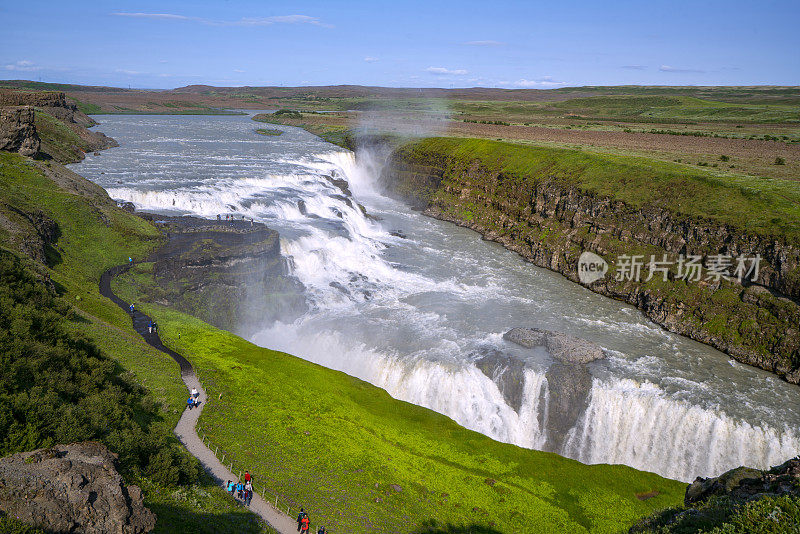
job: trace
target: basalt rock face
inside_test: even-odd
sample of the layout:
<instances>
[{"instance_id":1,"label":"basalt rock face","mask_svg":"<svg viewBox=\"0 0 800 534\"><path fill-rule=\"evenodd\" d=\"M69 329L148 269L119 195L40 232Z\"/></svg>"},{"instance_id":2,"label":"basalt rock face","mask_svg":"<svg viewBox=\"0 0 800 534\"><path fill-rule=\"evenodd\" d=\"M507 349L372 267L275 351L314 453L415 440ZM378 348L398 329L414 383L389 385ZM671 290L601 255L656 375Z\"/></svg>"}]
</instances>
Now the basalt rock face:
<instances>
[{"instance_id":1,"label":"basalt rock face","mask_svg":"<svg viewBox=\"0 0 800 534\"><path fill-rule=\"evenodd\" d=\"M61 163L69 163L81 161L84 157L84 153L106 149L119 145L116 141L102 133L86 129L97 124L97 123L78 109L76 105L68 102L63 92L38 91L33 92L6 90L0 90L0 114L23 106L31 111L29 122L36 138L36 152L28 153L32 149L26 148L24 155L34 155L41 150L45 158L50 157ZM45 114L51 118L32 115L35 107L36 113ZM28 144L34 143L31 139Z\"/></svg>"},{"instance_id":2,"label":"basalt rock face","mask_svg":"<svg viewBox=\"0 0 800 534\"><path fill-rule=\"evenodd\" d=\"M532 348L538 346L546 347L551 356L562 363L571 364L585 364L605 357L601 347L587 340L559 332L548 331L535 328L514 328L503 334L505 339L527 348Z\"/></svg>"},{"instance_id":3,"label":"basalt rock face","mask_svg":"<svg viewBox=\"0 0 800 534\"><path fill-rule=\"evenodd\" d=\"M98 442L85 442L16 454L0 459L0 510L27 523L55 533L139 534L149 532L155 527L156 516L144 506L142 491L136 486L126 485L117 470L117 456Z\"/></svg>"},{"instance_id":4,"label":"basalt rock face","mask_svg":"<svg viewBox=\"0 0 800 534\"><path fill-rule=\"evenodd\" d=\"M580 254L587 251L613 259L633 250L646 256L679 255L761 255L760 268L756 282L742 285L724 280L689 282L671 278L644 283L607 276L586 286L593 291L635 305L650 319L669 330L713 346L741 362L768 370L797 385L800 379L800 246L781 237L751 234L717 222L676 214L655 206L636 208L614 199L586 192L556 176L538 176L520 180L518 176L507 176L479 160L465 160L446 152L415 151L413 147L396 150L389 158L379 181L388 194L404 200L427 215L468 227L518 253L536 265L555 271L580 284L577 267Z\"/></svg>"},{"instance_id":5,"label":"basalt rock face","mask_svg":"<svg viewBox=\"0 0 800 534\"><path fill-rule=\"evenodd\" d=\"M281 254L278 233L262 224L248 221L212 221L191 217L166 217L144 214L143 217L153 221L170 240L153 258L153 277L160 290L147 296L152 301L174 307L198 317L218 327L248 335L261 324L280 318L291 318L306 309L302 286L293 278L288 276L285 261Z\"/></svg>"},{"instance_id":6,"label":"basalt rock face","mask_svg":"<svg viewBox=\"0 0 800 534\"><path fill-rule=\"evenodd\" d=\"M38 154L41 143L35 127L33 107L0 107L0 150L17 152L24 156L34 157Z\"/></svg>"}]
</instances>

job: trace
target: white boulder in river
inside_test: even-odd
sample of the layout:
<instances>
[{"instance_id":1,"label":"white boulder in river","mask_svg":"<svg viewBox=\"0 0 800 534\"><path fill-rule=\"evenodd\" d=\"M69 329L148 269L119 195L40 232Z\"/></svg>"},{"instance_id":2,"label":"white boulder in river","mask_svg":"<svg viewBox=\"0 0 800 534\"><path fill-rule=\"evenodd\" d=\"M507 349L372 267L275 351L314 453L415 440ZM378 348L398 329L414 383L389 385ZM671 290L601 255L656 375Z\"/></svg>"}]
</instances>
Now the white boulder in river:
<instances>
[{"instance_id":1,"label":"white boulder in river","mask_svg":"<svg viewBox=\"0 0 800 534\"><path fill-rule=\"evenodd\" d=\"M574 364L583 364L606 357L601 347L587 340L559 332L548 331L535 328L514 328L504 334L503 338L507 340L527 348L542 346L546 347L551 356L560 362Z\"/></svg>"}]
</instances>

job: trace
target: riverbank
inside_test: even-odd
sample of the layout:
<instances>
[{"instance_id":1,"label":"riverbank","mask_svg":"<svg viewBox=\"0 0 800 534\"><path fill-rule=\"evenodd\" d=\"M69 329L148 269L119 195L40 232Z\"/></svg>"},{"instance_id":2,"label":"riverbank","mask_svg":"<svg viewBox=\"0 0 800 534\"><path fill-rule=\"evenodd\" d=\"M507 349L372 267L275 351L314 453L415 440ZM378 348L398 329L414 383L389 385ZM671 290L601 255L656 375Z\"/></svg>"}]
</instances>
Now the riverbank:
<instances>
[{"instance_id":1,"label":"riverbank","mask_svg":"<svg viewBox=\"0 0 800 534\"><path fill-rule=\"evenodd\" d=\"M584 285L596 292L635 305L650 319L667 329L715 347L739 361L768 370L795 384L800 382L800 271L800 190L794 183L777 180L729 180L702 173L687 174L679 167L641 159L593 155L570 150L531 147L491 141L445 138L432 138L406 144L392 151L380 182L389 193L410 202L425 214L470 228L516 252L533 263L580 283L577 265L582 252L589 251L604 259L609 267L607 275ZM676 261L681 257L700 256L705 266L711 256L729 256L729 275L737 256L761 257L756 279L741 284L723 279L683 280ZM666 272L647 280L649 257L661 259L666 255L673 260ZM624 256L638 256L642 274L638 281L628 278L624 270Z\"/></svg>"}]
</instances>

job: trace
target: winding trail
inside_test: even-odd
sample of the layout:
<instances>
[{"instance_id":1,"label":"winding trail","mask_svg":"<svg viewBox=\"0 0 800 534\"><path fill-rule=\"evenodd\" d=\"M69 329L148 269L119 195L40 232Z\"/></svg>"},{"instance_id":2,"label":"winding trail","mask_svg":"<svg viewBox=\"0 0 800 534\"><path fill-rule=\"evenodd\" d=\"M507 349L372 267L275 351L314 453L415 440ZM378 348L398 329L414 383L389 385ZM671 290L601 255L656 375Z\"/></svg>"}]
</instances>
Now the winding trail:
<instances>
[{"instance_id":1,"label":"winding trail","mask_svg":"<svg viewBox=\"0 0 800 534\"><path fill-rule=\"evenodd\" d=\"M226 480L237 480L236 476L225 467L199 437L194 429L207 400L207 395L196 375L191 364L185 357L163 345L157 333L149 333L147 327L152 318L136 309L133 315L133 328L149 345L173 358L179 364L182 379L188 389L197 388L199 395L199 407L192 409L185 409L174 431L176 435L189 451L214 478L220 486L224 488ZM282 534L295 534L297 530L296 521L276 508L255 492L249 508L275 529ZM128 313L130 305L114 294L111 288L112 279L130 269L130 263L108 269L101 277L99 285L100 294L108 298Z\"/></svg>"}]
</instances>

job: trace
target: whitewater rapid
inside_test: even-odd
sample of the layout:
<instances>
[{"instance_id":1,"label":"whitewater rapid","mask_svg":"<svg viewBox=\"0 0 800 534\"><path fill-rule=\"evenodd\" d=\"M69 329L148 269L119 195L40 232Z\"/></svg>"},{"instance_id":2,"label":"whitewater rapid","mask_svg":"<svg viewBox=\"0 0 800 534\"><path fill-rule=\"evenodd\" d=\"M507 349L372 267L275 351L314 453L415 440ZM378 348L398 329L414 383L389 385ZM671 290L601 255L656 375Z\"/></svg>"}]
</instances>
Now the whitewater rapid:
<instances>
[{"instance_id":1,"label":"whitewater rapid","mask_svg":"<svg viewBox=\"0 0 800 534\"><path fill-rule=\"evenodd\" d=\"M713 349L663 331L632 308L592 293L552 273L532 266L494 243L484 242L473 232L425 217L384 196L375 188L381 158L346 152L289 126L280 137L257 136L250 117L104 116L101 130L120 141L121 146L88 158L74 169L107 189L112 198L132 202L141 210L215 218L219 214L251 217L277 230L292 273L304 284L309 311L299 318L264 325L248 334L255 343L291 353L373 383L398 398L444 413L460 424L498 440L530 448L552 450L587 463L619 463L687 481L697 476L712 476L742 464L764 468L800 454L800 390L761 371L735 363ZM502 333L514 326L533 326L566 332L600 343L610 357L591 364L585 407L566 435L554 436L555 422L548 420L552 361L544 350L526 350L503 341ZM497 353L513 359L519 390L513 400L481 363Z\"/></svg>"}]
</instances>

